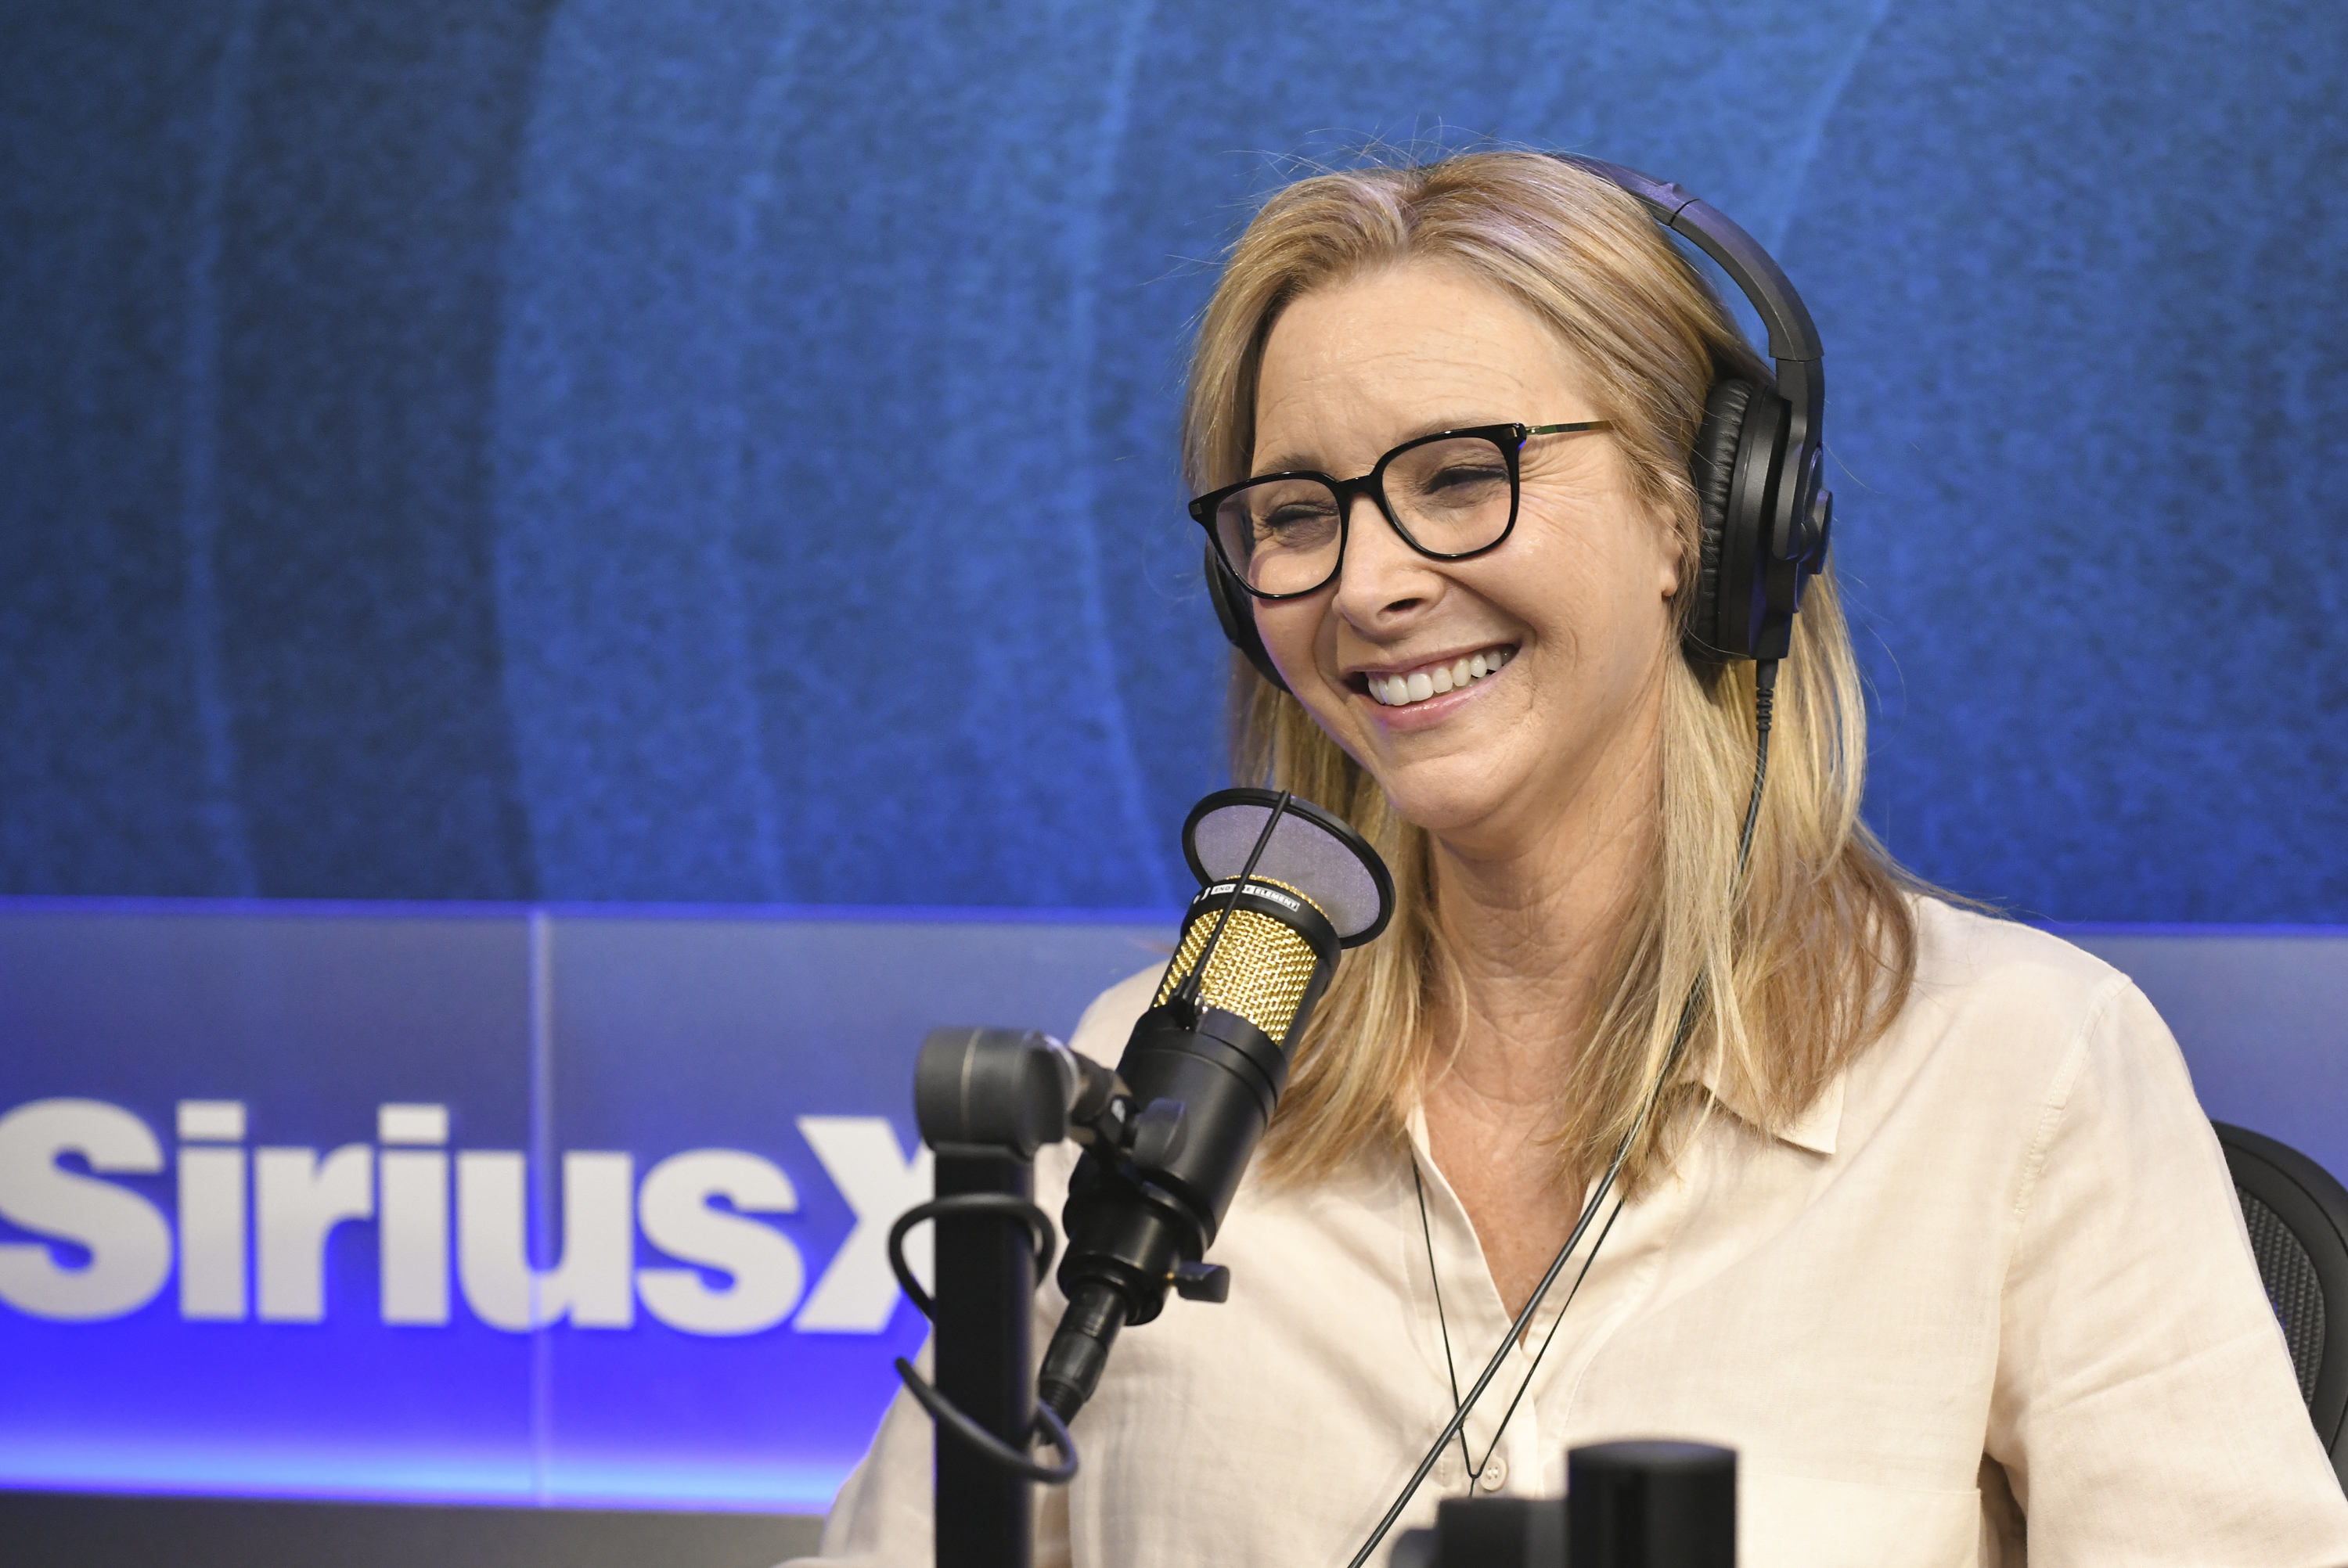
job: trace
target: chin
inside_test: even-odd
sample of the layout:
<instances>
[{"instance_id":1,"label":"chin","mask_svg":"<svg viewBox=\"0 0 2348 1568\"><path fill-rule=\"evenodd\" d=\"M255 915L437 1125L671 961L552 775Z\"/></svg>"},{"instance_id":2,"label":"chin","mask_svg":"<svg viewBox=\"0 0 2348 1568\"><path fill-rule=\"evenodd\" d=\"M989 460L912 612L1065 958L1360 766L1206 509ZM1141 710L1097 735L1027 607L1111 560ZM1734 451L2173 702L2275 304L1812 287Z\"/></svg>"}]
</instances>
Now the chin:
<instances>
[{"instance_id":1,"label":"chin","mask_svg":"<svg viewBox=\"0 0 2348 1568\"><path fill-rule=\"evenodd\" d=\"M1499 813L1519 792L1513 784L1498 783L1488 766L1478 770L1472 762L1461 758L1439 771L1443 776L1424 776L1438 770L1415 769L1378 780L1396 814L1411 825L1439 837L1469 832Z\"/></svg>"}]
</instances>

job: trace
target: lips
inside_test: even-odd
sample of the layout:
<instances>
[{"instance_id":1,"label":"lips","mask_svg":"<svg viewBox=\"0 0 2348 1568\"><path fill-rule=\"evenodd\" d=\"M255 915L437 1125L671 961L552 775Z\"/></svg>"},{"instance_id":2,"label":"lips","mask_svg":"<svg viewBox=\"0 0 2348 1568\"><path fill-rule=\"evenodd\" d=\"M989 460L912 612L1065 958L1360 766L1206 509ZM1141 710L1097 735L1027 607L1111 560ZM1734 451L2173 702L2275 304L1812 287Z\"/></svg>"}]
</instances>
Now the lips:
<instances>
[{"instance_id":1,"label":"lips","mask_svg":"<svg viewBox=\"0 0 2348 1568\"><path fill-rule=\"evenodd\" d=\"M1508 645L1496 645L1448 661L1438 661L1401 671L1365 674L1367 693L1379 703L1392 707L1408 706L1465 687L1498 671L1513 656L1516 649Z\"/></svg>"}]
</instances>

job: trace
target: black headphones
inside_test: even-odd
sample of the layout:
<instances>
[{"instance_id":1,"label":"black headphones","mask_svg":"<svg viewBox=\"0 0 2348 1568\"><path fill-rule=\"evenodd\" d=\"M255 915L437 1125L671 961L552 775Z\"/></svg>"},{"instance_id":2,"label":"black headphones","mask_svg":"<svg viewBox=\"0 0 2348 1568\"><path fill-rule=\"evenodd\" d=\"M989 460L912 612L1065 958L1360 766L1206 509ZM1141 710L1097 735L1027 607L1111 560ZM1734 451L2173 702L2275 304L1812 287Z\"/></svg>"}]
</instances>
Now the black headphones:
<instances>
[{"instance_id":1,"label":"black headphones","mask_svg":"<svg viewBox=\"0 0 2348 1568\"><path fill-rule=\"evenodd\" d=\"M1684 646L1690 658L1710 665L1740 659L1774 661L1786 656L1804 585L1825 563L1831 524L1833 495L1822 487L1823 350L1812 318L1786 274L1762 247L1732 220L1682 189L1620 166L1559 154L1563 160L1614 184L1640 200L1662 225L1696 243L1736 284L1764 323L1776 371L1773 386L1728 376L1712 385L1691 456L1691 473L1700 505L1701 563ZM1225 567L1210 541L1206 549L1207 585L1224 634L1264 678L1287 689L1258 635L1251 594Z\"/></svg>"}]
</instances>

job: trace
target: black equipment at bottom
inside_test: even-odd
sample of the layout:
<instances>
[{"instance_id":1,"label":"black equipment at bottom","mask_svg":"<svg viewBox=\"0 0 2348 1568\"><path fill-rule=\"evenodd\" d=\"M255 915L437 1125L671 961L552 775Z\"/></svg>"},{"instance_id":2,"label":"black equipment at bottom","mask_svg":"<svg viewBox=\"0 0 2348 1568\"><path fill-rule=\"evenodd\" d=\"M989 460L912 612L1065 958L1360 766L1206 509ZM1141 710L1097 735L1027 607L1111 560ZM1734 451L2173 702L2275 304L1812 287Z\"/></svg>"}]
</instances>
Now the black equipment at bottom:
<instances>
[{"instance_id":1,"label":"black equipment at bottom","mask_svg":"<svg viewBox=\"0 0 2348 1568\"><path fill-rule=\"evenodd\" d=\"M1447 1500L1439 1505L1436 1528L1406 1532L1397 1542L1390 1561L1394 1568L1733 1568L1735 1561L1735 1454L1727 1449L1690 1442L1643 1440L1593 1445L1570 1450L1568 1461L1569 1495L1563 1501L1496 1497Z\"/></svg>"},{"instance_id":2,"label":"black equipment at bottom","mask_svg":"<svg viewBox=\"0 0 2348 1568\"><path fill-rule=\"evenodd\" d=\"M935 1198L901 1214L889 1235L889 1260L909 1298L934 1322L934 1386L901 1358L899 1377L937 1423L935 1562L939 1568L1028 1568L1033 1560L1033 1485L1066 1483L1078 1461L1066 1425L1029 1384L1031 1296L1053 1260L1053 1225L1032 1200L1033 1160L1039 1147L1071 1136L1101 1151L1157 1143L1149 1156L1171 1162L1180 1148L1180 1117L1150 1106L1137 1112L1134 1092L1115 1074L1039 1032L959 1028L932 1031L922 1045L915 1073L917 1122L934 1156ZM1734 1568L1735 1453L1725 1449L1660 1441L1604 1444L1571 1451L1568 1503L1499 1498L1445 1501L1435 1532L1415 1532L1396 1546L1393 1562L1416 1568ZM938 1222L934 1297L912 1275L902 1255L907 1232L928 1220ZM1039 1440L1058 1453L1047 1463L1031 1450Z\"/></svg>"},{"instance_id":3,"label":"black equipment at bottom","mask_svg":"<svg viewBox=\"0 0 2348 1568\"><path fill-rule=\"evenodd\" d=\"M1566 1563L1567 1505L1565 1500L1488 1496L1443 1500L1438 1505L1437 1524L1431 1529L1407 1531L1398 1537L1389 1558L1390 1568L1558 1568Z\"/></svg>"},{"instance_id":4,"label":"black equipment at bottom","mask_svg":"<svg viewBox=\"0 0 2348 1568\"><path fill-rule=\"evenodd\" d=\"M1733 1450L1692 1442L1650 1440L1607 1443L1570 1450L1568 1464L1568 1561L1585 1568L1733 1568L1735 1559L1735 1455Z\"/></svg>"}]
</instances>

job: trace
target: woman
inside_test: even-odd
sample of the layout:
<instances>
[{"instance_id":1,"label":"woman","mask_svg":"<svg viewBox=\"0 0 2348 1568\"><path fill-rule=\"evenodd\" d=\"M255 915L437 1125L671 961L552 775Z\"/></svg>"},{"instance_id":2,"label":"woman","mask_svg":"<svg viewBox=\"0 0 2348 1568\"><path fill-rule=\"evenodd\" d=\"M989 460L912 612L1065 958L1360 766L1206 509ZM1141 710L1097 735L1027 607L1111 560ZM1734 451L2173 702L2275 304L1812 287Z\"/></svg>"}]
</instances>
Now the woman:
<instances>
[{"instance_id":1,"label":"woman","mask_svg":"<svg viewBox=\"0 0 2348 1568\"><path fill-rule=\"evenodd\" d=\"M1315 1018L1271 1136L1214 1248L1234 1276L1228 1305L1180 1305L1124 1337L1074 1431L1084 1471L1045 1502L1043 1558L1124 1565L1344 1563L1353 1556L1549 1267L1618 1145L1631 1139L1595 1262L1570 1266L1403 1521L1471 1490L1556 1495L1569 1447L1624 1435L1699 1438L1738 1449L1745 1565L2005 1563L2348 1563L2348 1506L2311 1430L2212 1137L2168 1031L2127 979L2054 938L1952 907L1907 880L1861 825L1862 704L1830 574L1811 584L1777 687L1772 766L1744 873L1737 845L1755 762L1756 666L1720 663L1687 637L1704 518L1690 457L1716 380L1769 382L1713 296L1630 195L1567 161L1501 152L1305 179L1269 203L1237 246L1200 330L1185 413L1185 464L1200 493L1278 472L1385 477L1385 502L1351 487L1335 546L1262 493L1220 541L1282 688L1236 664L1236 770L1348 815L1396 868L1401 910L1385 938L1349 956ZM829 1525L827 1555L908 1563L929 1560L929 1422L901 1397ZM1516 451L1514 527L1491 548L1446 551L1395 525L1494 475L1398 453L1433 433L1507 426ZM1159 978L1152 970L1099 998L1074 1044L1112 1062ZM1039 1168L1039 1202L1056 1210L1066 1161ZM1039 1345L1062 1307L1049 1288L1038 1301Z\"/></svg>"}]
</instances>

